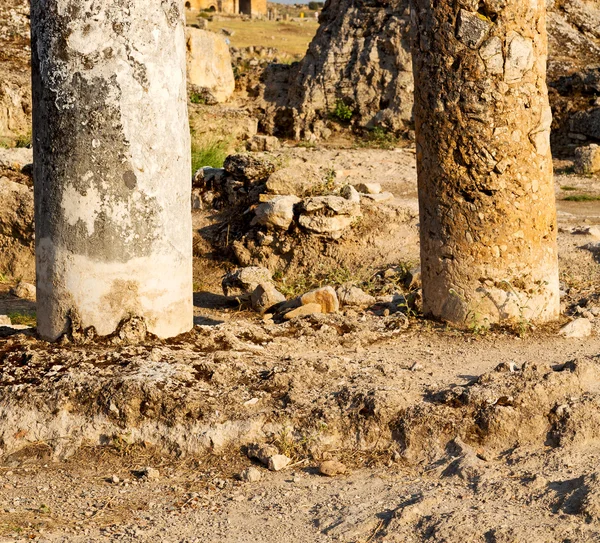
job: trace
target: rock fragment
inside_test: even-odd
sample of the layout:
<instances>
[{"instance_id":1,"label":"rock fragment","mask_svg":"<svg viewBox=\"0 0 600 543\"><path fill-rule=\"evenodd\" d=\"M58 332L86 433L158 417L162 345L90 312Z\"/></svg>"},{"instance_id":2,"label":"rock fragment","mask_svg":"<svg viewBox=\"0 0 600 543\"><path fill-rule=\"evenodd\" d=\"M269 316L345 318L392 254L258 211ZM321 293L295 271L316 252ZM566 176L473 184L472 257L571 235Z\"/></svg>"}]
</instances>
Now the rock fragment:
<instances>
[{"instance_id":1,"label":"rock fragment","mask_svg":"<svg viewBox=\"0 0 600 543\"><path fill-rule=\"evenodd\" d=\"M589 337L592 332L592 323L586 318L577 318L561 328L558 334L568 338L582 338Z\"/></svg>"},{"instance_id":2,"label":"rock fragment","mask_svg":"<svg viewBox=\"0 0 600 543\"><path fill-rule=\"evenodd\" d=\"M249 295L257 288L259 284L265 284L270 283L272 279L272 275L270 271L264 267L250 266L251 267L240 268L226 274L222 280L222 288L226 297L237 291L245 295Z\"/></svg>"},{"instance_id":3,"label":"rock fragment","mask_svg":"<svg viewBox=\"0 0 600 543\"><path fill-rule=\"evenodd\" d=\"M319 304L321 308L321 313L331 313L339 311L339 302L335 290L330 286L326 286L306 293L300 297L300 301L303 306L310 304Z\"/></svg>"},{"instance_id":4,"label":"rock fragment","mask_svg":"<svg viewBox=\"0 0 600 543\"><path fill-rule=\"evenodd\" d=\"M359 193L372 195L379 194L382 192L381 184L377 183L360 183L353 186Z\"/></svg>"},{"instance_id":5,"label":"rock fragment","mask_svg":"<svg viewBox=\"0 0 600 543\"><path fill-rule=\"evenodd\" d=\"M278 150L281 146L280 142L278 138L274 136L262 135L254 135L248 144L248 150L254 152L270 152Z\"/></svg>"},{"instance_id":6,"label":"rock fragment","mask_svg":"<svg viewBox=\"0 0 600 543\"><path fill-rule=\"evenodd\" d=\"M278 291L272 283L260 283L251 295L251 304L253 309L259 313L263 314L275 306L280 303L285 302L286 298L282 293Z\"/></svg>"},{"instance_id":7,"label":"rock fragment","mask_svg":"<svg viewBox=\"0 0 600 543\"><path fill-rule=\"evenodd\" d=\"M262 478L262 473L258 468L251 466L242 471L239 476L242 481L251 483L260 481Z\"/></svg>"},{"instance_id":8,"label":"rock fragment","mask_svg":"<svg viewBox=\"0 0 600 543\"><path fill-rule=\"evenodd\" d=\"M268 469L272 471L278 471L282 470L288 466L291 462L291 458L281 454L277 454L270 457L268 461Z\"/></svg>"},{"instance_id":9,"label":"rock fragment","mask_svg":"<svg viewBox=\"0 0 600 543\"><path fill-rule=\"evenodd\" d=\"M576 149L575 154L574 168L577 173L584 174L592 174L600 172L600 145L592 144L591 145L580 147Z\"/></svg>"},{"instance_id":10,"label":"rock fragment","mask_svg":"<svg viewBox=\"0 0 600 543\"><path fill-rule=\"evenodd\" d=\"M275 166L269 159L248 154L234 154L227 157L224 164L224 170L235 178L249 182L253 182L266 179L275 171Z\"/></svg>"},{"instance_id":11,"label":"rock fragment","mask_svg":"<svg viewBox=\"0 0 600 543\"><path fill-rule=\"evenodd\" d=\"M11 288L11 293L19 298L34 301L36 300L36 287L29 283L21 281L12 289Z\"/></svg>"},{"instance_id":12,"label":"rock fragment","mask_svg":"<svg viewBox=\"0 0 600 543\"><path fill-rule=\"evenodd\" d=\"M288 230L292 223L294 218L294 206L301 201L297 196L291 195L285 196L277 196L269 201L261 204L256 207L255 214L252 224L259 224L271 229L275 229Z\"/></svg>"},{"instance_id":13,"label":"rock fragment","mask_svg":"<svg viewBox=\"0 0 600 543\"><path fill-rule=\"evenodd\" d=\"M352 285L343 285L337 289L336 293L338 297L339 301L342 306L348 306L367 307L376 303L376 299L359 288Z\"/></svg>"},{"instance_id":14,"label":"rock fragment","mask_svg":"<svg viewBox=\"0 0 600 543\"><path fill-rule=\"evenodd\" d=\"M347 470L346 466L342 463L336 460L327 460L321 463L319 467L319 474L329 477L333 477L346 474Z\"/></svg>"}]
</instances>

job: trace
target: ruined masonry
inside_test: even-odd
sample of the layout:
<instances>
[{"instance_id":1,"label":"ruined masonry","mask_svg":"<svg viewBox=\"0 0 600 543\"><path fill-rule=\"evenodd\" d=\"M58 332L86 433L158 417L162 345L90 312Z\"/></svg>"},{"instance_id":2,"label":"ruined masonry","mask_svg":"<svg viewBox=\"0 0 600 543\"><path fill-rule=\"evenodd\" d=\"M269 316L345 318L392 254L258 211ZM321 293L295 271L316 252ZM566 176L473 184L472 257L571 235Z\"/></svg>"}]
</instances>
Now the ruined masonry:
<instances>
[{"instance_id":1,"label":"ruined masonry","mask_svg":"<svg viewBox=\"0 0 600 543\"><path fill-rule=\"evenodd\" d=\"M67 331L71 318L102 335L110 334L128 317L143 317L150 332L166 338L189 330L193 326L191 214L190 146L186 99L186 53L182 7L177 0L124 1L116 3L108 0L33 0L31 7L33 91L33 126L38 317L38 333L53 341Z\"/></svg>"},{"instance_id":2,"label":"ruined masonry","mask_svg":"<svg viewBox=\"0 0 600 543\"><path fill-rule=\"evenodd\" d=\"M466 325L510 319L525 319L538 322L552 320L559 315L559 296L556 239L557 229L549 138L552 119L545 82L547 49L544 0L451 0L433 3L428 0L412 0L413 56L415 79L415 110L419 188L422 276L425 312L450 322Z\"/></svg>"}]
</instances>

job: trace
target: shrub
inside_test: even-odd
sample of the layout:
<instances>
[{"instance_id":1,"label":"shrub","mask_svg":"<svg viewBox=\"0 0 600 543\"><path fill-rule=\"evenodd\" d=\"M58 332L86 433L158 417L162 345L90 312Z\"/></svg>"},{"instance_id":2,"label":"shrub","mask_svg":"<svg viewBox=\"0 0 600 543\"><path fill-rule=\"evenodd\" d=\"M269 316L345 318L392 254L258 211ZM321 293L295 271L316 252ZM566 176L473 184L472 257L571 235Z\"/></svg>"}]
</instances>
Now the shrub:
<instances>
[{"instance_id":1,"label":"shrub","mask_svg":"<svg viewBox=\"0 0 600 543\"><path fill-rule=\"evenodd\" d=\"M344 122L348 122L352 117L354 112L353 108L344 103L344 100L338 99L332 112L332 116L339 121Z\"/></svg>"}]
</instances>

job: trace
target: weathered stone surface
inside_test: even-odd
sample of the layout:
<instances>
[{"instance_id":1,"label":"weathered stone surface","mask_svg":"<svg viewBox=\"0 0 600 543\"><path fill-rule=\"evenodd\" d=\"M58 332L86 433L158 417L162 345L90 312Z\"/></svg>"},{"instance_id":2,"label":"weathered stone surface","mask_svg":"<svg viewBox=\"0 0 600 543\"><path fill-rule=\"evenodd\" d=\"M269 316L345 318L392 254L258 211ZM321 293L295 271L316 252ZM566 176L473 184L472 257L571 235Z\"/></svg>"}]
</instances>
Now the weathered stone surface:
<instances>
[{"instance_id":1,"label":"weathered stone surface","mask_svg":"<svg viewBox=\"0 0 600 543\"><path fill-rule=\"evenodd\" d=\"M266 179L274 172L275 168L273 164L268 158L264 158L248 154L234 154L227 157L224 164L225 171L238 179L250 182L253 182Z\"/></svg>"},{"instance_id":2,"label":"weathered stone surface","mask_svg":"<svg viewBox=\"0 0 600 543\"><path fill-rule=\"evenodd\" d=\"M351 285L343 285L337 289L336 293L340 303L343 306L348 306L367 307L374 304L376 300L374 297L366 293L358 287Z\"/></svg>"},{"instance_id":3,"label":"weathered stone surface","mask_svg":"<svg viewBox=\"0 0 600 543\"><path fill-rule=\"evenodd\" d=\"M322 313L331 313L339 311L339 302L335 290L330 286L326 286L306 293L301 296L300 300L303 305L318 303L321 307Z\"/></svg>"},{"instance_id":4,"label":"weathered stone surface","mask_svg":"<svg viewBox=\"0 0 600 543\"><path fill-rule=\"evenodd\" d=\"M320 303L308 303L306 304L291 310L284 314L284 320L290 320L294 318L299 317L322 313L322 307Z\"/></svg>"},{"instance_id":5,"label":"weathered stone surface","mask_svg":"<svg viewBox=\"0 0 600 543\"><path fill-rule=\"evenodd\" d=\"M577 318L561 328L558 334L568 338L580 338L589 337L592 332L592 323L586 318Z\"/></svg>"},{"instance_id":6,"label":"weathered stone surface","mask_svg":"<svg viewBox=\"0 0 600 543\"><path fill-rule=\"evenodd\" d=\"M586 174L592 174L600 171L600 145L592 144L587 146L576 149L575 155L574 168L577 173Z\"/></svg>"},{"instance_id":7,"label":"weathered stone surface","mask_svg":"<svg viewBox=\"0 0 600 543\"><path fill-rule=\"evenodd\" d=\"M34 214L33 191L27 186L0 177L0 272L15 277L23 277L31 280L35 279L34 232Z\"/></svg>"},{"instance_id":8,"label":"weathered stone surface","mask_svg":"<svg viewBox=\"0 0 600 543\"><path fill-rule=\"evenodd\" d=\"M318 167L310 164L295 165L279 169L270 175L266 185L269 192L274 194L304 196L321 183L323 177Z\"/></svg>"},{"instance_id":9,"label":"weathered stone surface","mask_svg":"<svg viewBox=\"0 0 600 543\"><path fill-rule=\"evenodd\" d=\"M461 8L458 14L457 37L464 44L473 49L478 49L486 38L492 26L492 22L483 17L478 13L470 12Z\"/></svg>"},{"instance_id":10,"label":"weathered stone surface","mask_svg":"<svg viewBox=\"0 0 600 543\"><path fill-rule=\"evenodd\" d=\"M423 300L425 313L458 324L499 321L517 317L540 321L552 320L559 315L559 299L554 192L549 138L552 119L545 80L546 55L545 6L543 2L524 3L519 1L473 3L469 4L455 0L432 3L426 0L411 0L414 28L415 114L418 162ZM488 18L484 41L473 34L466 45L456 41L456 28L452 23L460 7L470 11L469 20L480 17ZM498 64L484 62L499 54L498 39L507 56L502 74ZM467 20L466 14L461 11L461 20Z\"/></svg>"},{"instance_id":11,"label":"weathered stone surface","mask_svg":"<svg viewBox=\"0 0 600 543\"><path fill-rule=\"evenodd\" d=\"M170 337L189 330L193 325L192 282L192 232L190 202L190 138L187 111L185 36L184 14L177 1L153 0L143 3L125 0L116 8L112 0L83 1L74 5L71 0L57 0L51 3L35 0L31 7L32 44L33 134L36 213L35 219L38 299L37 328L42 337L54 340L67 330L69 312L77 311L85 328L92 327L102 336L114 332L122 319L132 316L144 317L150 332L160 337Z\"/></svg>"},{"instance_id":12,"label":"weathered stone surface","mask_svg":"<svg viewBox=\"0 0 600 543\"><path fill-rule=\"evenodd\" d=\"M249 458L258 460L260 462L265 465L268 465L270 458L274 456L279 454L279 450L274 445L264 444L250 444L247 450L247 454Z\"/></svg>"},{"instance_id":13,"label":"weathered stone surface","mask_svg":"<svg viewBox=\"0 0 600 543\"><path fill-rule=\"evenodd\" d=\"M285 196L277 196L269 201L261 204L256 207L255 214L252 224L259 224L271 229L277 229L288 230L293 221L294 217L294 206L302 200L296 196L289 195Z\"/></svg>"},{"instance_id":14,"label":"weathered stone surface","mask_svg":"<svg viewBox=\"0 0 600 543\"><path fill-rule=\"evenodd\" d=\"M257 266L251 266L249 267L241 268L225 274L222 281L222 288L225 295L228 296L237 291L243 294L251 294L261 284L265 285L271 282L272 278L271 272L265 268Z\"/></svg>"},{"instance_id":15,"label":"weathered stone surface","mask_svg":"<svg viewBox=\"0 0 600 543\"><path fill-rule=\"evenodd\" d=\"M277 290L273 284L269 283L264 283L258 285L251 295L251 304L253 309L261 314L263 314L276 305L285 301L286 299L284 295Z\"/></svg>"},{"instance_id":16,"label":"weathered stone surface","mask_svg":"<svg viewBox=\"0 0 600 543\"><path fill-rule=\"evenodd\" d=\"M390 192L382 192L384 193L370 194L364 194L363 196L366 198L375 202L382 203L393 199L394 195Z\"/></svg>"},{"instance_id":17,"label":"weathered stone surface","mask_svg":"<svg viewBox=\"0 0 600 543\"><path fill-rule=\"evenodd\" d=\"M229 47L224 37L212 32L191 27L186 27L187 64L187 75L189 83L210 94L215 102L225 102L232 96L235 89L235 81Z\"/></svg>"},{"instance_id":18,"label":"weathered stone surface","mask_svg":"<svg viewBox=\"0 0 600 543\"><path fill-rule=\"evenodd\" d=\"M0 326L11 326L12 324L10 317L7 316L9 315L0 315Z\"/></svg>"}]
</instances>

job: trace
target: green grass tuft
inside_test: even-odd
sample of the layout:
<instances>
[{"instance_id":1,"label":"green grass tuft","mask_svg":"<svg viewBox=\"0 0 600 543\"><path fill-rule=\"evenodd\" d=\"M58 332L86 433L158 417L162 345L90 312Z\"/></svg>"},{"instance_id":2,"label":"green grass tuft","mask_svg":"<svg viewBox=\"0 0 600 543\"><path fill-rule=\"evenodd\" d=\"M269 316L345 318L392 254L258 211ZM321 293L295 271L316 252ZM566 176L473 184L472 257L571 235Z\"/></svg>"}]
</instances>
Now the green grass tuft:
<instances>
[{"instance_id":1,"label":"green grass tuft","mask_svg":"<svg viewBox=\"0 0 600 543\"><path fill-rule=\"evenodd\" d=\"M36 326L36 315L35 311L28 312L26 311L15 311L7 314L13 325L17 325Z\"/></svg>"},{"instance_id":2,"label":"green grass tuft","mask_svg":"<svg viewBox=\"0 0 600 543\"><path fill-rule=\"evenodd\" d=\"M222 168L225 160L228 155L228 141L211 140L207 140L203 142L194 142L192 145L192 175L199 169L203 167L208 166L215 168Z\"/></svg>"}]
</instances>

